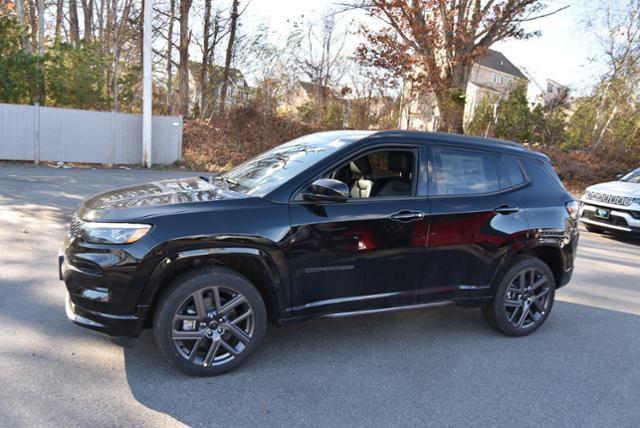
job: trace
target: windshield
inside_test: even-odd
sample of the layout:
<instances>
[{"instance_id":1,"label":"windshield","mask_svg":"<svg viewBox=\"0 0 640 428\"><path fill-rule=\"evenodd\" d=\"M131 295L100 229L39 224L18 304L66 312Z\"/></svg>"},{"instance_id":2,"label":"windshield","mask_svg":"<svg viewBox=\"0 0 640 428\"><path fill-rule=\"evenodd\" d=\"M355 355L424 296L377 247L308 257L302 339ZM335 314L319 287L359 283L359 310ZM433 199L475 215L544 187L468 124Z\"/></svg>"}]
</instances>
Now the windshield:
<instances>
[{"instance_id":1,"label":"windshield","mask_svg":"<svg viewBox=\"0 0 640 428\"><path fill-rule=\"evenodd\" d=\"M621 178L620 181L635 183L640 183L640 168L637 169L629 173Z\"/></svg>"},{"instance_id":2,"label":"windshield","mask_svg":"<svg viewBox=\"0 0 640 428\"><path fill-rule=\"evenodd\" d=\"M278 146L247 161L227 172L212 179L224 182L229 188L252 195L263 196L318 162L356 140L369 134L361 131L342 132L326 132L307 135Z\"/></svg>"}]
</instances>

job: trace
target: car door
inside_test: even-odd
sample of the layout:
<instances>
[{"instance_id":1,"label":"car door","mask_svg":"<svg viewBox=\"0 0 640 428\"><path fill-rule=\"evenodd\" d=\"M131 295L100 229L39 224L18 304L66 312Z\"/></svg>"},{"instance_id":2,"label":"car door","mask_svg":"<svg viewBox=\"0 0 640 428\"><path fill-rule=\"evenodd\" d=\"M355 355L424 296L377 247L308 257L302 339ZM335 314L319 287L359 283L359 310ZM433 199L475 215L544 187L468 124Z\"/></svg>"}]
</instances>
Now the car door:
<instances>
[{"instance_id":1,"label":"car door","mask_svg":"<svg viewBox=\"0 0 640 428\"><path fill-rule=\"evenodd\" d=\"M293 309L296 315L314 315L330 312L344 312L374 309L417 303L428 228L428 202L426 195L417 196L419 149L414 146L394 146L389 152L403 153L410 156L411 180L405 193L395 195L384 189L401 183L373 176L369 188L363 175L353 176L352 195L347 202L311 203L298 200L291 203L290 210L292 233L287 251L290 262ZM365 174L353 163L364 155L385 150L380 148L358 155L336 167L330 168L325 175L333 175L350 165L352 171ZM373 193L366 197L359 197L362 189L371 188Z\"/></svg>"},{"instance_id":2,"label":"car door","mask_svg":"<svg viewBox=\"0 0 640 428\"><path fill-rule=\"evenodd\" d=\"M456 147L435 145L430 148L429 163L429 194L431 213L431 221L425 260L420 301L425 302L454 298L475 297L487 294L493 276L509 247L526 238L527 224L526 216L521 206L521 190L527 184L519 163L510 158L509 166L519 168L520 180L516 176L519 171L506 170L502 154L490 151L461 149Z\"/></svg>"}]
</instances>

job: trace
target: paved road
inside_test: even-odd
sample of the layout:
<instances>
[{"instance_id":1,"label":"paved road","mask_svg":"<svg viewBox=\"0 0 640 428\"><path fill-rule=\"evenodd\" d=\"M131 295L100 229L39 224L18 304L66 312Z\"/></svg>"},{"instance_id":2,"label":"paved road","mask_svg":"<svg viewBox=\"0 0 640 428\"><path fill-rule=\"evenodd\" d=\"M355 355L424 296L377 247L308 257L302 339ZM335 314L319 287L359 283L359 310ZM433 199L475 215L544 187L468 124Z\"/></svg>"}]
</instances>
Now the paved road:
<instances>
[{"instance_id":1,"label":"paved road","mask_svg":"<svg viewBox=\"0 0 640 428\"><path fill-rule=\"evenodd\" d=\"M269 328L266 341L249 363L236 372L217 378L193 379L174 372L162 360L149 334L118 345L102 336L72 325L65 317L63 307L64 290L56 275L56 255L70 215L82 198L118 186L165 177L185 175L176 172L26 168L0 166L0 426L206 425L315 426L463 425L522 426L545 425L640 426L640 245L583 232L574 280L557 294L557 303L546 325L531 337L516 339L502 337L486 327L478 311L453 307L346 319L316 320L293 328Z\"/></svg>"}]
</instances>

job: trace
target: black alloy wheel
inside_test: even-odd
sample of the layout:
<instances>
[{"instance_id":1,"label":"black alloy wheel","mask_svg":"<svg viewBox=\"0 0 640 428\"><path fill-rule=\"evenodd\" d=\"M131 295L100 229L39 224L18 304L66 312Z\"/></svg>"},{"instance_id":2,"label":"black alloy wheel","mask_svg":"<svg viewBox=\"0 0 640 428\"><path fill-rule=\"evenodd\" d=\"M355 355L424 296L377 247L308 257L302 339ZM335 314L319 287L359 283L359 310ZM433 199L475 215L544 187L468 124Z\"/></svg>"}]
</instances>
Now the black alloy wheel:
<instances>
[{"instance_id":1,"label":"black alloy wheel","mask_svg":"<svg viewBox=\"0 0 640 428\"><path fill-rule=\"evenodd\" d=\"M154 322L156 342L171 364L189 374L206 376L221 374L233 369L243 361L263 339L266 326L266 311L261 296L248 280L230 269L222 267L209 267L187 273L176 281L160 303Z\"/></svg>"},{"instance_id":2,"label":"black alloy wheel","mask_svg":"<svg viewBox=\"0 0 640 428\"><path fill-rule=\"evenodd\" d=\"M547 265L539 259L533 257L523 256L517 260L504 276L496 291L491 303L482 308L483 315L490 325L499 331L510 336L523 336L531 333L540 327L548 317L554 302L556 284L553 274Z\"/></svg>"}]
</instances>

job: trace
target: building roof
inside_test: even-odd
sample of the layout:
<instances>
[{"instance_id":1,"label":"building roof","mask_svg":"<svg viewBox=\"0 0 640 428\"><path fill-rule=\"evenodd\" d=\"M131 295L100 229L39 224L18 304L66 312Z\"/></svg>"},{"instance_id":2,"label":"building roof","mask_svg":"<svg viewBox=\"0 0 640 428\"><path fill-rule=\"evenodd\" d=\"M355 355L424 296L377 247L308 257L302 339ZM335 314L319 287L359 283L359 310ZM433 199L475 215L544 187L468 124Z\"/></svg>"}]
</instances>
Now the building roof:
<instances>
[{"instance_id":1,"label":"building roof","mask_svg":"<svg viewBox=\"0 0 640 428\"><path fill-rule=\"evenodd\" d=\"M324 92L328 98L337 98L336 94L331 88L327 87L323 87L317 84L300 80L298 82L305 92L311 97L317 96L321 96Z\"/></svg>"},{"instance_id":2,"label":"building roof","mask_svg":"<svg viewBox=\"0 0 640 428\"><path fill-rule=\"evenodd\" d=\"M500 52L493 50L489 49L487 52L478 62L481 65L516 77L519 78L528 80L526 76L513 64Z\"/></svg>"}]
</instances>

